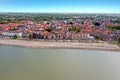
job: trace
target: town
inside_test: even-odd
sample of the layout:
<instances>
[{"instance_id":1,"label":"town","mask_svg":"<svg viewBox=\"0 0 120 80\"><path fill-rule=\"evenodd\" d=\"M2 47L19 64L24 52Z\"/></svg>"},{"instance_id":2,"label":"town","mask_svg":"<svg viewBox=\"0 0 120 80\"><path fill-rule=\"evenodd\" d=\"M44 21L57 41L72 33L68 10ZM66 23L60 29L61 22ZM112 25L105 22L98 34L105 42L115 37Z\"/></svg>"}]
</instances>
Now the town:
<instances>
[{"instance_id":1,"label":"town","mask_svg":"<svg viewBox=\"0 0 120 80\"><path fill-rule=\"evenodd\" d=\"M50 14L28 13L1 13L0 16L0 38L5 38L16 39L18 38L23 39L36 40L55 41L67 41L86 42L94 42L97 40L104 41L108 41L112 42L113 41L117 41L120 36L120 15L110 14Z\"/></svg>"}]
</instances>

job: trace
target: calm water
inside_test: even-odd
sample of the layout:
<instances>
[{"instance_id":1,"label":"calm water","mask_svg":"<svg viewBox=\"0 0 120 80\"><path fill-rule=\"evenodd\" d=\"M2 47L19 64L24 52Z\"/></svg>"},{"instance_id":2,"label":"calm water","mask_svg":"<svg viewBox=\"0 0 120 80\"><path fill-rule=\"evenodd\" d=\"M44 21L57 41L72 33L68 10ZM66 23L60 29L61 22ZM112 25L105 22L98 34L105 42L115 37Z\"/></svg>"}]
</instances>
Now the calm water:
<instances>
[{"instance_id":1,"label":"calm water","mask_svg":"<svg viewBox=\"0 0 120 80\"><path fill-rule=\"evenodd\" d=\"M0 80L120 80L120 52L102 51L83 50L69 49L33 49L14 47L0 46Z\"/></svg>"}]
</instances>

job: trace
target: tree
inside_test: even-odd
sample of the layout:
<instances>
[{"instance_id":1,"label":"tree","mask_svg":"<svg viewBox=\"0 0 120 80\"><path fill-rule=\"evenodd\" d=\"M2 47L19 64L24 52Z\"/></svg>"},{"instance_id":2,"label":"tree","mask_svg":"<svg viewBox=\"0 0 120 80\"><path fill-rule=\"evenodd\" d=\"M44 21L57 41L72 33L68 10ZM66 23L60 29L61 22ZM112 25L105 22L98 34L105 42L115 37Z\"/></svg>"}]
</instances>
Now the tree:
<instances>
[{"instance_id":1,"label":"tree","mask_svg":"<svg viewBox=\"0 0 120 80\"><path fill-rule=\"evenodd\" d=\"M97 40L100 40L100 36L97 35L93 37Z\"/></svg>"},{"instance_id":2,"label":"tree","mask_svg":"<svg viewBox=\"0 0 120 80\"><path fill-rule=\"evenodd\" d=\"M78 28L74 26L72 26L69 30L70 31L74 31L79 32L82 31Z\"/></svg>"},{"instance_id":3,"label":"tree","mask_svg":"<svg viewBox=\"0 0 120 80\"><path fill-rule=\"evenodd\" d=\"M19 37L16 35L17 34L13 35L13 39L17 39Z\"/></svg>"},{"instance_id":4,"label":"tree","mask_svg":"<svg viewBox=\"0 0 120 80\"><path fill-rule=\"evenodd\" d=\"M118 39L118 44L120 47L120 36Z\"/></svg>"},{"instance_id":5,"label":"tree","mask_svg":"<svg viewBox=\"0 0 120 80\"><path fill-rule=\"evenodd\" d=\"M50 32L53 30L51 28L47 28L47 29L44 30Z\"/></svg>"},{"instance_id":6,"label":"tree","mask_svg":"<svg viewBox=\"0 0 120 80\"><path fill-rule=\"evenodd\" d=\"M77 32L81 32L81 30L79 29L77 29Z\"/></svg>"},{"instance_id":7,"label":"tree","mask_svg":"<svg viewBox=\"0 0 120 80\"><path fill-rule=\"evenodd\" d=\"M29 40L33 39L33 35L31 34L28 35Z\"/></svg>"},{"instance_id":8,"label":"tree","mask_svg":"<svg viewBox=\"0 0 120 80\"><path fill-rule=\"evenodd\" d=\"M111 30L120 30L120 26L110 26L106 25L107 28Z\"/></svg>"}]
</instances>

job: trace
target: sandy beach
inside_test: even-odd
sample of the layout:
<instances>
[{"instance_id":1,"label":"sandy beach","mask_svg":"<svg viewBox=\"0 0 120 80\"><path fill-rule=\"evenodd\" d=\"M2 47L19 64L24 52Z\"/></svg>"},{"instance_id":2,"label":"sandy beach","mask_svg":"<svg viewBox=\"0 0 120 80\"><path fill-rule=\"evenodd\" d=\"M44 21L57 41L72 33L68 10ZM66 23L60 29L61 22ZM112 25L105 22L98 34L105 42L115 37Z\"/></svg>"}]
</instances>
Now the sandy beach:
<instances>
[{"instance_id":1,"label":"sandy beach","mask_svg":"<svg viewBox=\"0 0 120 80\"><path fill-rule=\"evenodd\" d=\"M104 43L85 43L71 42L48 42L34 41L19 40L9 40L3 39L5 40L1 39L0 40L0 45L14 46L19 47L34 48L60 48L65 49L63 48L70 49L82 49L97 50L101 50L116 51L120 51L120 47L116 45L112 44Z\"/></svg>"}]
</instances>

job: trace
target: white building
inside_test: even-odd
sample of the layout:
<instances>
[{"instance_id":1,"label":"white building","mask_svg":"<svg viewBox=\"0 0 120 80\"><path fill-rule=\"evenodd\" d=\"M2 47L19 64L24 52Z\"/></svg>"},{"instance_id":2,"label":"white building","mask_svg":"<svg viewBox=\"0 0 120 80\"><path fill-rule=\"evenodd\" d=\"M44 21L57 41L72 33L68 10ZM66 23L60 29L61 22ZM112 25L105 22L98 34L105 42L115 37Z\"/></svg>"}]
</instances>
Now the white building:
<instances>
[{"instance_id":1,"label":"white building","mask_svg":"<svg viewBox=\"0 0 120 80\"><path fill-rule=\"evenodd\" d=\"M16 35L19 37L22 37L22 32L2 32L2 36L14 37L12 36Z\"/></svg>"}]
</instances>

